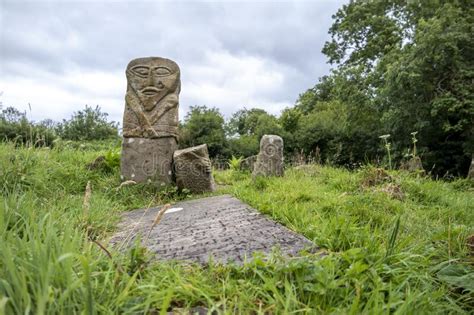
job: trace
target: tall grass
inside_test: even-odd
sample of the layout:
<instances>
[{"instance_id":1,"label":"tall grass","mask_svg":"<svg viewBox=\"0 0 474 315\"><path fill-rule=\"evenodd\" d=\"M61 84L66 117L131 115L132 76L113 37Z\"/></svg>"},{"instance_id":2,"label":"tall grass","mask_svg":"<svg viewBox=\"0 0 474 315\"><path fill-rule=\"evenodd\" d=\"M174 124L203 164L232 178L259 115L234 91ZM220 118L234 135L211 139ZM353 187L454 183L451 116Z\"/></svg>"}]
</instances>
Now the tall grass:
<instances>
[{"instance_id":1,"label":"tall grass","mask_svg":"<svg viewBox=\"0 0 474 315\"><path fill-rule=\"evenodd\" d=\"M440 182L391 171L389 182L375 183L371 186L363 185L372 172L371 168L355 172L319 166L288 170L284 178L263 179L257 188L248 174L235 175L236 170L215 173L216 182L228 184L217 193L231 193L294 230L300 232L323 248L325 255L307 253L299 259L284 259L276 250L269 261L258 255L244 266L197 265L174 262L153 262L147 252L138 245L123 253L116 252L107 245L106 239L112 232L121 212L130 209L163 204L183 198L172 189L161 191L147 185L120 186L118 168L89 170L86 166L100 155L105 155L110 148L65 147L53 149L18 148L10 144L0 144L0 314L73 314L164 313L169 310L182 311L198 307L224 314L242 313L279 314L288 313L357 314L470 313L474 306L474 288L469 284L474 273L473 262L465 243L466 237L474 232L473 187L470 181ZM402 199L393 198L384 187L389 184L396 185L405 193ZM109 255L93 241L99 241L110 251ZM87 205L85 212L85 191L90 181Z\"/></svg>"}]
</instances>

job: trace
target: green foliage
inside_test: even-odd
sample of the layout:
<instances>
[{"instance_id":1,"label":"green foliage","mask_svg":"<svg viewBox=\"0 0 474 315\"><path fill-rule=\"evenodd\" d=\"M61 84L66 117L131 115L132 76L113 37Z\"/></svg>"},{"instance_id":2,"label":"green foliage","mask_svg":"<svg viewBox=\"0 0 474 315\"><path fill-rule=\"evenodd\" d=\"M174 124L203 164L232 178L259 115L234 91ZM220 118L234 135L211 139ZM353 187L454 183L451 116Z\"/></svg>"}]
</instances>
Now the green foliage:
<instances>
[{"instance_id":1,"label":"green foliage","mask_svg":"<svg viewBox=\"0 0 474 315\"><path fill-rule=\"evenodd\" d=\"M474 273L470 267L460 264L441 264L444 266L437 273L437 277L442 281L446 283L455 289L465 290L466 293L474 294Z\"/></svg>"},{"instance_id":2,"label":"green foliage","mask_svg":"<svg viewBox=\"0 0 474 315\"><path fill-rule=\"evenodd\" d=\"M237 134L242 136L245 135L256 135L257 128L259 127L259 119L262 117L268 117L269 115L265 110L256 108L250 109L243 108L245 109L240 110L233 114L227 126L228 132L231 135Z\"/></svg>"},{"instance_id":3,"label":"green foliage","mask_svg":"<svg viewBox=\"0 0 474 315\"><path fill-rule=\"evenodd\" d=\"M120 149L111 149L107 151L105 155L105 163L110 170L118 169L120 166L120 161L121 156Z\"/></svg>"},{"instance_id":4,"label":"green foliage","mask_svg":"<svg viewBox=\"0 0 474 315\"><path fill-rule=\"evenodd\" d=\"M243 157L238 157L232 156L228 163L230 170L235 171L240 171L240 166L243 159Z\"/></svg>"},{"instance_id":5,"label":"green foliage","mask_svg":"<svg viewBox=\"0 0 474 315\"><path fill-rule=\"evenodd\" d=\"M246 177L244 173L241 169L241 164L244 158L242 157L238 157L232 156L227 163L231 172L230 177L231 177L231 181L238 181L243 179Z\"/></svg>"},{"instance_id":6,"label":"green foliage","mask_svg":"<svg viewBox=\"0 0 474 315\"><path fill-rule=\"evenodd\" d=\"M311 123L317 120L310 118L323 103L345 108L346 116L338 120L345 126L342 137L338 127L325 133L316 131L314 137L307 143L298 144L307 151L315 140L325 156L337 154L336 164L346 164L351 161L363 162L376 160L380 154L376 141L378 135L390 133L392 137L394 163L399 162L412 144L410 132L417 130L419 134L418 152L427 169L431 170L433 175L463 175L467 173L474 146L474 89L472 83L474 76L474 41L472 36L474 9L472 2L466 1L436 2L404 1L367 1L357 0L345 5L334 14L334 21L329 31L332 38L324 45L323 52L335 67L329 76L322 77L317 85L299 96L295 109L303 115L298 119L299 127L292 130L288 129L289 123L284 124L293 137L308 128L318 130L323 123ZM338 145L327 146L331 142Z\"/></svg>"},{"instance_id":7,"label":"green foliage","mask_svg":"<svg viewBox=\"0 0 474 315\"><path fill-rule=\"evenodd\" d=\"M224 127L224 119L217 108L208 108L205 106L192 106L184 119L184 123L181 127L180 147L185 147L194 146L202 144L208 144L209 155L214 158L219 155L226 155L227 144L226 141Z\"/></svg>"},{"instance_id":8,"label":"green foliage","mask_svg":"<svg viewBox=\"0 0 474 315\"><path fill-rule=\"evenodd\" d=\"M38 155L34 154L32 148L26 149L16 153L13 145L10 145L12 152L4 152L0 161L0 182L2 183L1 190L2 193L6 194L13 191L22 191L33 184L31 175L37 164Z\"/></svg>"},{"instance_id":9,"label":"green foliage","mask_svg":"<svg viewBox=\"0 0 474 315\"><path fill-rule=\"evenodd\" d=\"M474 133L474 89L472 83L474 76L474 62L472 58L474 51L474 41L472 37L474 6L470 5L462 6L456 3L447 3L442 5L428 18L419 21L412 44L406 45L400 53L391 56L392 61L386 72L386 83L381 89L381 97L389 98L390 104L384 114L383 121L392 131L396 138L399 148L409 146L409 132L414 129L418 130L420 135L419 147L424 156L425 163L430 168L435 165L435 172L442 174L448 172L456 175L466 173L474 147L473 137Z\"/></svg>"},{"instance_id":10,"label":"green foliage","mask_svg":"<svg viewBox=\"0 0 474 315\"><path fill-rule=\"evenodd\" d=\"M283 128L281 127L279 119L263 110L258 108L248 109L245 108L234 113L226 125L226 129L228 137L229 147L231 154L236 155L240 155L246 157L258 154L259 149L259 145L261 137L266 134L272 134L283 135Z\"/></svg>"},{"instance_id":11,"label":"green foliage","mask_svg":"<svg viewBox=\"0 0 474 315\"><path fill-rule=\"evenodd\" d=\"M120 165L121 158L120 149L109 149L105 154L97 157L86 166L89 171L93 171L107 173L112 173L119 169Z\"/></svg>"},{"instance_id":12,"label":"green foliage","mask_svg":"<svg viewBox=\"0 0 474 315\"><path fill-rule=\"evenodd\" d=\"M256 126L254 135L258 138L256 139L260 139L264 136L262 135L274 134L278 135L282 134L282 129L277 118L275 116L271 115L260 115L257 121L257 128Z\"/></svg>"},{"instance_id":13,"label":"green foliage","mask_svg":"<svg viewBox=\"0 0 474 315\"><path fill-rule=\"evenodd\" d=\"M229 150L232 155L238 155L246 157L250 156L255 155L259 152L259 144L260 140L254 135L244 135L236 137L230 138L228 140Z\"/></svg>"},{"instance_id":14,"label":"green foliage","mask_svg":"<svg viewBox=\"0 0 474 315\"><path fill-rule=\"evenodd\" d=\"M54 129L56 124L50 120L45 120L38 123L32 122L27 119L26 114L12 107L8 107L0 111L0 141L13 141L19 144L24 144L38 146L52 146L53 143L57 136Z\"/></svg>"},{"instance_id":15,"label":"green foliage","mask_svg":"<svg viewBox=\"0 0 474 315\"><path fill-rule=\"evenodd\" d=\"M87 141L111 139L118 139L118 124L106 121L108 114L101 112L100 107L94 108L87 106L84 110L74 113L70 120L65 120L61 123L57 123L49 119L38 122L29 121L26 114L12 107L7 107L0 112L0 141L13 141L18 144L22 144L34 146L46 146L51 147L55 145L65 146L66 145L78 146L82 143L66 141ZM83 145L90 145L88 143Z\"/></svg>"},{"instance_id":16,"label":"green foliage","mask_svg":"<svg viewBox=\"0 0 474 315\"><path fill-rule=\"evenodd\" d=\"M331 101L329 102L320 102L308 113L299 117L296 131L286 130L283 134L286 149L291 152L298 152L301 150L307 154L320 150L322 160L341 165L346 165L358 161L363 161L368 158L373 158L379 152L371 146L376 142L365 133L369 132L354 127L356 124L346 105L340 101ZM293 109L286 110L299 112L301 108L298 105Z\"/></svg>"},{"instance_id":17,"label":"green foliage","mask_svg":"<svg viewBox=\"0 0 474 315\"><path fill-rule=\"evenodd\" d=\"M310 166L306 168L289 169L284 178L265 178L264 184L250 179L236 181L228 191L292 229L303 233L325 249L329 256L310 267L303 262L300 270L290 263L285 271L291 272L291 283L298 283L294 288L304 305L317 305L319 313L380 313L388 309L396 313L412 313L415 308L418 313L434 312L439 313L468 313L474 297L469 290L470 275L474 273L466 244L466 237L473 233L472 224L474 217L469 207L473 197L471 187L420 178L402 173L385 171L381 169L367 168L354 172L327 167ZM403 201L391 197L390 192L382 189L390 184L399 186L406 196ZM274 278L276 270L269 271L266 263L259 272ZM315 295L311 302L303 297L310 293ZM445 266L452 266L452 271L440 272ZM380 290L384 291L383 295L376 294ZM224 177L220 174L216 181ZM264 287L269 282L261 282ZM283 281L279 277L274 281Z\"/></svg>"},{"instance_id":18,"label":"green foliage","mask_svg":"<svg viewBox=\"0 0 474 315\"><path fill-rule=\"evenodd\" d=\"M285 143L290 144L289 151L293 152L302 150L307 154L319 147L323 161L328 161L340 165L351 166L355 163L376 160L380 152L377 139L380 128L380 115L365 92L366 88L360 68L341 71L334 71L331 76L323 77L318 84L301 95L294 108L286 110L295 112L293 116L299 115L297 124L285 123L284 125L293 126L293 130L287 128L284 133Z\"/></svg>"},{"instance_id":19,"label":"green foliage","mask_svg":"<svg viewBox=\"0 0 474 315\"><path fill-rule=\"evenodd\" d=\"M82 141L97 140L101 140L115 138L118 136L118 124L114 122L108 122L107 120L108 114L102 112L99 106L93 108L86 105L85 109L74 113L69 120L65 120L57 126L57 131L60 137L65 140L78 140Z\"/></svg>"},{"instance_id":20,"label":"green foliage","mask_svg":"<svg viewBox=\"0 0 474 315\"><path fill-rule=\"evenodd\" d=\"M396 241L399 231L400 225L400 221L401 217L399 216L398 216L395 222L394 227L390 236L390 238L387 244L386 254L386 258L390 257L392 255L395 248L395 245Z\"/></svg>"},{"instance_id":21,"label":"green foliage","mask_svg":"<svg viewBox=\"0 0 474 315\"><path fill-rule=\"evenodd\" d=\"M267 177L261 176L256 176L253 180L253 185L257 191L264 191L268 186L268 182L266 178Z\"/></svg>"},{"instance_id":22,"label":"green foliage","mask_svg":"<svg viewBox=\"0 0 474 315\"><path fill-rule=\"evenodd\" d=\"M138 245L124 251L116 250L105 242L115 228L122 211L173 202L184 197L172 188L161 189L141 184L118 188L120 184L118 168L107 174L86 169L86 164L110 150L110 143L101 147L96 144L82 147L64 146L51 149L27 147L16 148L13 144L0 144L0 181L3 185L0 198L0 310L6 314L42 313L55 314L71 314L85 312L128 314L137 313L157 313L171 310L187 312L193 307L202 306L218 313L336 313L340 314L361 313L375 314L384 313L469 313L473 306L472 283L473 270L465 240L471 233L474 222L472 185L464 179L449 183L396 172L381 172L383 180L373 180L370 187L360 187L368 175L373 177L374 169L353 172L329 167L312 166L302 169L288 169L284 178L262 178L253 183L251 176L243 173L237 178L232 171L215 172L216 182L228 184L217 193L231 193L294 231L301 233L321 247L325 255L305 253L301 258L284 258L276 251L268 260L257 254L243 266L209 264L205 266L167 261L153 262L145 249ZM394 199L379 189L388 184L398 184L406 196L403 200ZM89 180L92 184L89 215L86 222L83 213L84 188ZM110 252L110 256L89 237L92 228L97 241ZM6 176L17 181L5 180Z\"/></svg>"}]
</instances>

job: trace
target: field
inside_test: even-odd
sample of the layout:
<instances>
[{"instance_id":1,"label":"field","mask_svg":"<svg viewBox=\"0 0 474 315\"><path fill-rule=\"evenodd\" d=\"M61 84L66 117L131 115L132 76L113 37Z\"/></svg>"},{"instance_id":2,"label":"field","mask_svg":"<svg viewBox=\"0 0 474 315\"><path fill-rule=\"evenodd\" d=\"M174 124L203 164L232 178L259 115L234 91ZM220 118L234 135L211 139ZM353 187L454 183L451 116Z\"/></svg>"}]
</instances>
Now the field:
<instances>
[{"instance_id":1,"label":"field","mask_svg":"<svg viewBox=\"0 0 474 315\"><path fill-rule=\"evenodd\" d=\"M304 255L299 259L284 260L276 251L268 261L257 255L253 261L242 266L198 265L150 261L150 254L138 245L123 254L107 246L107 239L113 232L121 211L152 206L183 199L199 197L177 192L173 187L158 191L150 185L133 185L120 187L117 144L85 143L60 143L53 149L16 147L12 144L0 144L0 314L144 314L164 314L172 310L178 314L197 307L220 314L282 314L299 313L322 314L469 314L474 308L474 237L474 186L472 181L460 179L451 182L435 181L425 177L367 166L355 171L319 165L305 165L288 169L284 178L259 179L253 183L250 174L231 170L214 172L219 188L217 194L230 193L293 230L301 233L321 247L322 253ZM90 164L100 155L106 156L105 162ZM88 181L92 189L84 196Z\"/></svg>"}]
</instances>

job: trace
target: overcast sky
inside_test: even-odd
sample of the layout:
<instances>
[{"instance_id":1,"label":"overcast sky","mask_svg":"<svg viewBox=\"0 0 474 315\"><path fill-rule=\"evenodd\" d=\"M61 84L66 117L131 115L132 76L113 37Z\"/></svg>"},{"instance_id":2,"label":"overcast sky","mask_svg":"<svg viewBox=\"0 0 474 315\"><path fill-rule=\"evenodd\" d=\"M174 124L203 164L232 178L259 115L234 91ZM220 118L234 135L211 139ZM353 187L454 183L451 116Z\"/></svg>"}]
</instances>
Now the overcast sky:
<instances>
[{"instance_id":1,"label":"overcast sky","mask_svg":"<svg viewBox=\"0 0 474 315\"><path fill-rule=\"evenodd\" d=\"M57 120L70 117L73 112L82 109L86 105L100 105L112 120L121 122L126 88L125 67L130 60L138 57L159 56L175 60L181 68L180 118L182 119L191 105L202 105L217 107L227 117L239 109L258 107L277 115L286 107L293 106L298 95L315 84L320 76L328 73L329 67L321 50L324 43L329 37L327 32L331 24L331 17L345 1L323 0L283 2L279 1L233 1L193 2L123 1L38 1L0 0L0 89L2 106L11 106L28 111L29 117L35 120L50 118Z\"/></svg>"}]
</instances>

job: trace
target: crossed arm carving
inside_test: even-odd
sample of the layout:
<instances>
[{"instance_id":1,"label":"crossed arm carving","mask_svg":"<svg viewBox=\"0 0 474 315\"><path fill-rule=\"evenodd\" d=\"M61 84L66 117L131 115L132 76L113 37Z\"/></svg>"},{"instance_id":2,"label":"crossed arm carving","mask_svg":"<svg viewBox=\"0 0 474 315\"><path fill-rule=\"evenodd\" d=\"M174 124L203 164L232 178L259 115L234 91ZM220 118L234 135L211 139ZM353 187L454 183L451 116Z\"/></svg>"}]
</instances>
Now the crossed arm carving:
<instances>
[{"instance_id":1,"label":"crossed arm carving","mask_svg":"<svg viewBox=\"0 0 474 315\"><path fill-rule=\"evenodd\" d=\"M146 137L159 137L159 135L154 127L155 124L168 112L178 106L178 98L175 94L171 94L164 97L164 99L159 102L155 111L150 115L146 115L141 106L139 100L137 96L129 93L127 93L126 98L125 97L127 106L133 113L137 120L134 128L130 129L128 133L135 135L136 134L142 134ZM125 121L124 123L124 129L125 127Z\"/></svg>"}]
</instances>

